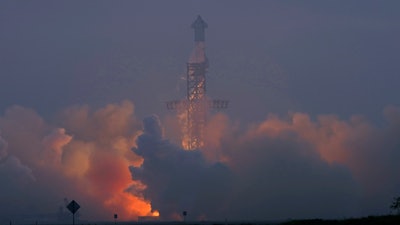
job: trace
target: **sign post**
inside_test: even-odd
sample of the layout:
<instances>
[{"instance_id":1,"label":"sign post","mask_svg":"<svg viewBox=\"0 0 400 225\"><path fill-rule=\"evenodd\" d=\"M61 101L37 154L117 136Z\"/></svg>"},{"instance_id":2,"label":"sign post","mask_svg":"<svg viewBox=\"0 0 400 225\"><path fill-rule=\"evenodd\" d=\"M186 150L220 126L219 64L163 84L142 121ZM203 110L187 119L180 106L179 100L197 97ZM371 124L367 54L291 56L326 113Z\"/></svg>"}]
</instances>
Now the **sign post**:
<instances>
[{"instance_id":1,"label":"sign post","mask_svg":"<svg viewBox=\"0 0 400 225\"><path fill-rule=\"evenodd\" d=\"M184 221L185 223L186 221L187 211L183 211L182 213Z\"/></svg>"},{"instance_id":2,"label":"sign post","mask_svg":"<svg viewBox=\"0 0 400 225\"><path fill-rule=\"evenodd\" d=\"M117 214L114 214L114 218L115 224L116 225L116 223L118 216Z\"/></svg>"},{"instance_id":3,"label":"sign post","mask_svg":"<svg viewBox=\"0 0 400 225\"><path fill-rule=\"evenodd\" d=\"M75 225L75 217L74 217L76 212L79 210L80 206L75 200L72 200L67 206L68 210L73 214L73 225Z\"/></svg>"}]
</instances>

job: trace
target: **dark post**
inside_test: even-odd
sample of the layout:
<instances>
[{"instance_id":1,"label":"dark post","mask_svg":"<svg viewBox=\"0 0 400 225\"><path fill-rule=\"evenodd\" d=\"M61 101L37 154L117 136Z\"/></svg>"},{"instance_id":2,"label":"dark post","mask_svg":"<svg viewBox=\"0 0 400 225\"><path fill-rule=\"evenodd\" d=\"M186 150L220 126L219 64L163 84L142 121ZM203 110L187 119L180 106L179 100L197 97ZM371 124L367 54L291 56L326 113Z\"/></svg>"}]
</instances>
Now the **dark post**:
<instances>
[{"instance_id":1,"label":"dark post","mask_svg":"<svg viewBox=\"0 0 400 225\"><path fill-rule=\"evenodd\" d=\"M114 218L115 224L116 225L116 221L118 217L118 215L116 214L114 214Z\"/></svg>"},{"instance_id":2,"label":"dark post","mask_svg":"<svg viewBox=\"0 0 400 225\"><path fill-rule=\"evenodd\" d=\"M183 211L182 215L183 215L184 222L186 222L187 211Z\"/></svg>"},{"instance_id":3,"label":"dark post","mask_svg":"<svg viewBox=\"0 0 400 225\"><path fill-rule=\"evenodd\" d=\"M76 201L72 200L67 206L68 210L72 213L73 217L73 225L75 225L75 213L79 210L80 206Z\"/></svg>"}]
</instances>

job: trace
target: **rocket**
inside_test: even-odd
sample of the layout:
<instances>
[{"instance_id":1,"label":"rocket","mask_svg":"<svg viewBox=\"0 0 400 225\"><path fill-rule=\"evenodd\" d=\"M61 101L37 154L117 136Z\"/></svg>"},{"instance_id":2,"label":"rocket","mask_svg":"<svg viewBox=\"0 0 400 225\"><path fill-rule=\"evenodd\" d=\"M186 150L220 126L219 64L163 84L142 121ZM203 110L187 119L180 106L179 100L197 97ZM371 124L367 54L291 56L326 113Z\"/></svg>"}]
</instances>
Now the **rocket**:
<instances>
[{"instance_id":1,"label":"rocket","mask_svg":"<svg viewBox=\"0 0 400 225\"><path fill-rule=\"evenodd\" d=\"M202 19L200 15L198 15L197 19L192 23L191 28L195 29L194 30L194 41L197 42L204 42L205 40L205 28L209 27L208 26L206 22Z\"/></svg>"},{"instance_id":2,"label":"rocket","mask_svg":"<svg viewBox=\"0 0 400 225\"><path fill-rule=\"evenodd\" d=\"M179 111L180 116L182 111L186 113L186 119L182 127L183 134L182 141L182 145L185 149L190 150L200 149L204 146L205 140L204 141L205 128L207 124L208 109L214 109L219 110L227 108L228 104L228 101L219 99L210 100L206 95L206 75L208 67L208 61L205 52L205 30L208 26L206 22L198 15L195 21L190 25L194 30L194 47L187 64L186 80L187 84L187 92L185 100L176 100L167 102L167 108L170 109Z\"/></svg>"}]
</instances>

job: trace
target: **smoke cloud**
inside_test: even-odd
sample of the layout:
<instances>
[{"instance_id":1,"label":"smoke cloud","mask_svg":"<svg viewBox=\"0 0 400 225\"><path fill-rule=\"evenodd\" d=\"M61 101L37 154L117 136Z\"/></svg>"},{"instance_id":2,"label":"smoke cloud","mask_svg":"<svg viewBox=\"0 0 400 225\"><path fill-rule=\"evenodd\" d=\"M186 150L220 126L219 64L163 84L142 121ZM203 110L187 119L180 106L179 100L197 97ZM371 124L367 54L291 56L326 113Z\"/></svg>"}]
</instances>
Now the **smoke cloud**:
<instances>
[{"instance_id":1,"label":"smoke cloud","mask_svg":"<svg viewBox=\"0 0 400 225\"><path fill-rule=\"evenodd\" d=\"M8 153L7 152L8 143L1 137L1 131L0 134L0 161L2 161L6 157Z\"/></svg>"},{"instance_id":2,"label":"smoke cloud","mask_svg":"<svg viewBox=\"0 0 400 225\"><path fill-rule=\"evenodd\" d=\"M144 129L143 134L138 137L137 142L137 148L132 149L135 153L143 157L144 161L140 167L130 167L133 180L140 180L148 187L142 192L146 198L151 199L152 205L166 219L179 219L182 211L186 210L193 213L194 218L199 218L209 216L215 216L221 213L211 206L223 203L223 198L227 197L225 191L229 186L230 178L229 169L221 163L211 164L207 163L200 151L186 151L163 138L161 124L157 116L151 116L143 120Z\"/></svg>"},{"instance_id":3,"label":"smoke cloud","mask_svg":"<svg viewBox=\"0 0 400 225\"><path fill-rule=\"evenodd\" d=\"M31 169L25 165L21 163L20 159L12 155L9 155L7 150L8 144L4 138L0 135L0 176L2 181L2 185L0 193L0 197L2 200L2 204L8 205L6 206L8 207L2 210L2 214L8 215L13 214L13 209L19 209L26 204L21 204L23 199L20 198L25 196L24 194L20 195L26 185L29 185L36 180Z\"/></svg>"},{"instance_id":4,"label":"smoke cloud","mask_svg":"<svg viewBox=\"0 0 400 225\"><path fill-rule=\"evenodd\" d=\"M372 124L367 118L357 115L345 120L333 115L321 115L314 117L304 113L295 112L284 115L268 115L264 121L250 125L232 121L224 113L211 116L206 129L206 147L196 151L187 151L168 139L169 133L165 133L159 118L155 115L147 117L142 121L136 118L134 106L129 100L95 109L85 105L73 106L61 111L53 122L46 121L33 110L19 106L9 107L0 118L0 175L2 182L0 197L7 206L0 214L3 221L37 219L39 214L43 218L69 218L67 212L59 209L65 207L64 198L76 200L82 207L79 211L82 218L92 220L111 220L115 212L123 220L133 220L140 216L150 216L160 214L163 219L182 220L182 211L188 211L187 220L226 220L308 218L314 217L337 218L388 213L392 197L400 194L400 166L397 161L400 156L400 108L393 106L385 108L383 114L386 122L379 126ZM167 124L172 124L170 117Z\"/></svg>"},{"instance_id":5,"label":"smoke cloud","mask_svg":"<svg viewBox=\"0 0 400 225\"><path fill-rule=\"evenodd\" d=\"M400 129L400 110L396 107L388 107L383 111L388 123L381 127L375 127L361 116L354 116L347 120L342 120L334 115L321 115L313 119L305 113L290 113L283 117L271 114L263 122L244 128L236 124L232 124L228 118L222 114L217 114L211 119L207 129L207 146L199 151L186 151L164 139L161 133L162 127L157 117L152 116L144 120L144 132L137 140L137 147L132 150L145 160L140 167L131 167L132 178L143 182L147 187L143 192L145 198L151 201L153 206L166 219L175 219L180 216L183 210L188 211L191 219L275 219L298 218L336 218L389 213L388 204L392 196L398 195L400 188L400 166L396 161L400 156L398 136Z\"/></svg>"},{"instance_id":6,"label":"smoke cloud","mask_svg":"<svg viewBox=\"0 0 400 225\"><path fill-rule=\"evenodd\" d=\"M56 123L51 124L47 122L33 110L19 106L12 106L6 110L4 116L0 116L0 128L2 132L0 139L0 171L3 185L0 190L2 200L8 204L8 210L2 213L1 218L5 220L34 218L39 214L48 219L56 220L59 206L65 207L63 198L74 199L81 205L80 213L82 218L98 220L112 220L114 213L118 213L120 218L124 220L134 219L138 216L151 215L151 205L139 195L135 195L134 190L137 186L130 178L129 165L141 165L142 158L134 154L130 149L135 146L135 138L141 131L141 124L135 119L133 103L126 101L117 104L110 104L104 107L94 110L87 106L73 106L64 110L57 116Z\"/></svg>"}]
</instances>

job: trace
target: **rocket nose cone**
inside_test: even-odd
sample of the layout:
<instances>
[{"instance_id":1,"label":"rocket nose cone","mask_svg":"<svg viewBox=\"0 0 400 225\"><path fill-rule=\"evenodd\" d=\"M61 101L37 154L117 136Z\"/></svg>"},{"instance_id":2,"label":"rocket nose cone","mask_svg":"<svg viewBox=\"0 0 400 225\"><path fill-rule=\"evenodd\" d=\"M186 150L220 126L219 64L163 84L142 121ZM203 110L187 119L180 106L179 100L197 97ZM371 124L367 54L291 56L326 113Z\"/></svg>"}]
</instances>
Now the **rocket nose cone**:
<instances>
[{"instance_id":1,"label":"rocket nose cone","mask_svg":"<svg viewBox=\"0 0 400 225\"><path fill-rule=\"evenodd\" d=\"M198 28L203 28L203 29L208 27L207 23L202 19L200 15L198 15L196 19L192 24L191 27L195 29Z\"/></svg>"},{"instance_id":2,"label":"rocket nose cone","mask_svg":"<svg viewBox=\"0 0 400 225\"><path fill-rule=\"evenodd\" d=\"M195 29L194 30L194 38L195 42L204 42L205 40L205 28L207 28L207 23L203 21L200 15L198 15L197 19L192 23L191 28Z\"/></svg>"}]
</instances>

